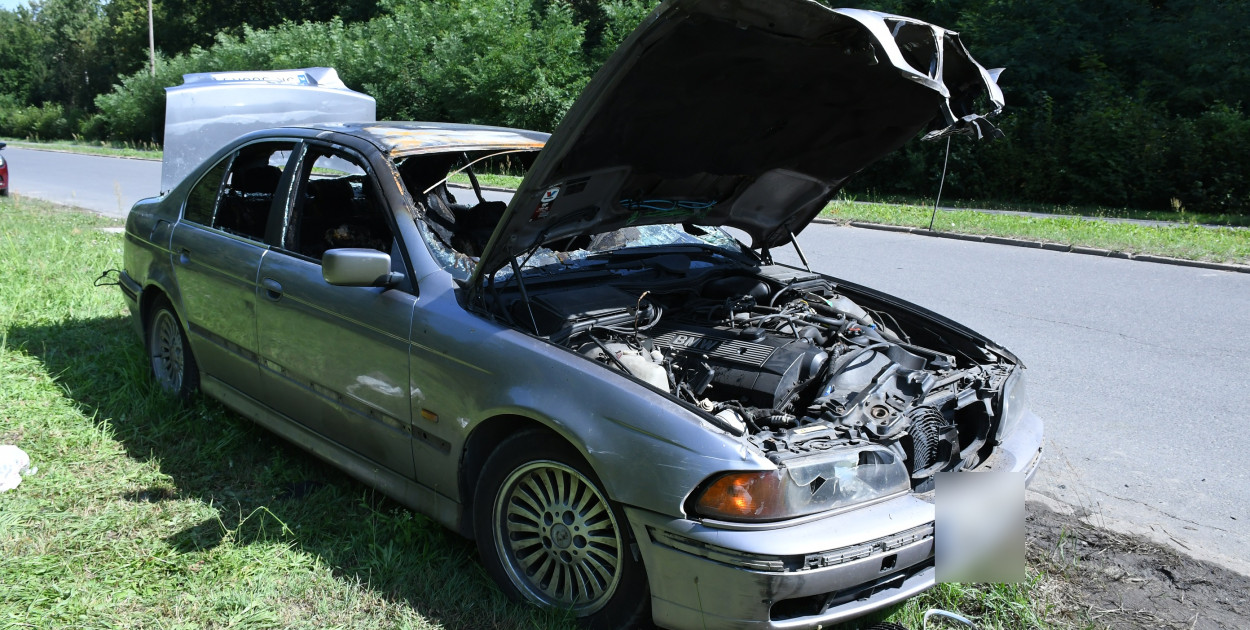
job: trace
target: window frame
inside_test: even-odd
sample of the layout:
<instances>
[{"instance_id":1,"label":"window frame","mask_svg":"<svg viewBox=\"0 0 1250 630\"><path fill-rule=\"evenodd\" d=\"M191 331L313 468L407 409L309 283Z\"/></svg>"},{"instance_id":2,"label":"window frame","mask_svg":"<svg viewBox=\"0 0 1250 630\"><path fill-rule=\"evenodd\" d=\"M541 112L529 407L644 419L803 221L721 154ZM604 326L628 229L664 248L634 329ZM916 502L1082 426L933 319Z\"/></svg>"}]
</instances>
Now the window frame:
<instances>
[{"instance_id":1,"label":"window frame","mask_svg":"<svg viewBox=\"0 0 1250 630\"><path fill-rule=\"evenodd\" d=\"M392 257L392 267L404 270L405 280L395 287L413 295L418 295L411 258L396 215L396 211L382 186L384 180L378 177L372 160L356 149L336 142L314 139L300 142L299 153L290 164L292 180L287 180L287 201L278 217L271 214L267 234L266 242L273 251L321 266L322 260L289 248L284 243L290 224L312 178L312 173L316 160L308 160L310 155L335 157L347 160L364 171L364 177L370 184L373 206L382 216L391 235L391 247L386 253Z\"/></svg>"},{"instance_id":2,"label":"window frame","mask_svg":"<svg viewBox=\"0 0 1250 630\"><path fill-rule=\"evenodd\" d=\"M296 160L302 156L303 139L286 136L260 138L235 146L225 155L204 171L183 197L179 210L179 221L236 239L266 247L270 246L270 233L280 196L284 199L281 207L285 208L288 204L291 172L292 167L297 165ZM250 147L260 144L278 144L290 143L289 154L277 186L274 190L263 236L259 239L248 235L223 229L217 224L220 213L226 178L233 172L239 155ZM206 179L218 167L224 163L225 167L216 185L211 214L211 224L206 224L187 216L187 202L198 187L207 183Z\"/></svg>"}]
</instances>

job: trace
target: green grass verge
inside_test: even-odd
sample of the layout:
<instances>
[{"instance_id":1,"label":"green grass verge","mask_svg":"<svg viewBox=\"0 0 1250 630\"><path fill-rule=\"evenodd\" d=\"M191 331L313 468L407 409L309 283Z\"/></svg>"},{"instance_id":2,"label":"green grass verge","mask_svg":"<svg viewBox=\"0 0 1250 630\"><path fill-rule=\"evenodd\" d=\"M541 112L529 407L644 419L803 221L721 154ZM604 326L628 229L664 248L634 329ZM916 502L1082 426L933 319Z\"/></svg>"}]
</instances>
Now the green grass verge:
<instances>
[{"instance_id":1,"label":"green grass verge","mask_svg":"<svg viewBox=\"0 0 1250 630\"><path fill-rule=\"evenodd\" d=\"M103 269L120 266L122 236L99 230L118 223L20 197L0 199L0 441L26 449L39 471L0 497L0 627L116 627L497 628L570 627L564 614L508 603L479 565L473 545L424 517L400 507L203 397L181 405L151 386L143 352L117 289L91 286Z\"/></svg>"},{"instance_id":2,"label":"green grass verge","mask_svg":"<svg viewBox=\"0 0 1250 630\"><path fill-rule=\"evenodd\" d=\"M490 173L475 173L479 182L482 186L514 190L518 188L523 178L522 176L492 174ZM450 183L467 186L472 185L467 175L463 173L459 173L449 178Z\"/></svg>"},{"instance_id":3,"label":"green grass verge","mask_svg":"<svg viewBox=\"0 0 1250 630\"><path fill-rule=\"evenodd\" d=\"M26 449L38 470L0 498L0 627L50 627L563 628L573 625L565 614L507 602L486 575L471 544L422 516L402 508L202 396L184 404L171 399L151 384L142 347L117 289L92 287L101 270L120 266L122 236L101 230L119 223L52 204L21 198L0 198L0 441ZM887 612L888 618L918 629L924 610L939 606L977 619L983 628L1070 628L1071 606L1057 606L1055 576L1030 569L1030 580L1018 585L942 585Z\"/></svg>"},{"instance_id":4,"label":"green grass verge","mask_svg":"<svg viewBox=\"0 0 1250 630\"><path fill-rule=\"evenodd\" d=\"M1048 215L1099 218L1129 219L1223 226L1250 226L1250 214L1206 213L1189 212L1175 199L1176 207L1169 211L1097 206L1082 206L1066 204L953 199L943 197L942 208L961 209L987 209L1036 213ZM932 209L934 200L930 198L870 194L864 195L847 193L846 199L884 204L917 206Z\"/></svg>"},{"instance_id":5,"label":"green grass verge","mask_svg":"<svg viewBox=\"0 0 1250 630\"><path fill-rule=\"evenodd\" d=\"M10 147L60 151L84 154L157 160L162 160L163 153L158 145L142 143L118 142L94 142L57 140L53 141L5 140Z\"/></svg>"},{"instance_id":6,"label":"green grass verge","mask_svg":"<svg viewBox=\"0 0 1250 630\"><path fill-rule=\"evenodd\" d=\"M1073 217L1034 217L985 213L968 210L942 211L937 213L934 229L939 231L996 236L1091 247L1141 254L1150 254L1196 260L1250 264L1250 230L1224 227L1217 228L1186 224L1158 226L1084 219ZM933 207L835 201L822 212L823 217L844 222L859 221L893 225L928 228Z\"/></svg>"}]
</instances>

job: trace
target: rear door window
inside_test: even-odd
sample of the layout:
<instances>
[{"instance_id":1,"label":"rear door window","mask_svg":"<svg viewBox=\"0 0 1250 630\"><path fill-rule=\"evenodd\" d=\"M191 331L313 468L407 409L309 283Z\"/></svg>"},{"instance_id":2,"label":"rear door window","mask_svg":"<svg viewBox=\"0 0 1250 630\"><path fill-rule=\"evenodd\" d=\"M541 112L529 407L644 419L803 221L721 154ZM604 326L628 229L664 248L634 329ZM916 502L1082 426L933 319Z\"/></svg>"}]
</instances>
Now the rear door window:
<instances>
[{"instance_id":1,"label":"rear door window","mask_svg":"<svg viewBox=\"0 0 1250 630\"><path fill-rule=\"evenodd\" d=\"M296 144L290 141L256 143L243 147L231 157L209 171L189 193L184 211L184 219L256 241L263 241L269 218L275 205L281 206L282 199L276 199L279 185Z\"/></svg>"}]
</instances>

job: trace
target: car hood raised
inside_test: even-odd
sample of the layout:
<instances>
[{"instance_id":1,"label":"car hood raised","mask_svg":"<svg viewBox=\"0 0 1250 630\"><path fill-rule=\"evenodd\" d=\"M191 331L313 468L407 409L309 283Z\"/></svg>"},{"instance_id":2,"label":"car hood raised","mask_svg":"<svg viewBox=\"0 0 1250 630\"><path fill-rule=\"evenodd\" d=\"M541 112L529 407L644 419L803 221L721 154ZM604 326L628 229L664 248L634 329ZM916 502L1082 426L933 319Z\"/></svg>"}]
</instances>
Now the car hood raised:
<instances>
[{"instance_id":1,"label":"car hood raised","mask_svg":"<svg viewBox=\"0 0 1250 630\"><path fill-rule=\"evenodd\" d=\"M550 139L516 193L481 258L472 283L508 264L510 259L544 243L636 225L674 223L733 226L751 235L753 248L783 245L810 223L847 179L929 127L932 136L964 132L979 136L998 133L973 107L995 114L1004 104L996 75L973 60L955 33L909 18L853 9L830 9L810 0L676 0L662 3L614 53L584 91Z\"/></svg>"}]
</instances>

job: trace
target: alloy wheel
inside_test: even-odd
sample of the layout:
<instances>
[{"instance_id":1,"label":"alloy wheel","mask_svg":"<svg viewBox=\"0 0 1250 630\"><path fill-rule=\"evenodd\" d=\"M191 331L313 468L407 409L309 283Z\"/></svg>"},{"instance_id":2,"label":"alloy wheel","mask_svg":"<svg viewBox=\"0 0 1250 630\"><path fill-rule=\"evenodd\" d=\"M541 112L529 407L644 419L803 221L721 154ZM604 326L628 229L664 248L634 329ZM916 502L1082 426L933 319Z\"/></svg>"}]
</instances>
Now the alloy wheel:
<instances>
[{"instance_id":1,"label":"alloy wheel","mask_svg":"<svg viewBox=\"0 0 1250 630\"><path fill-rule=\"evenodd\" d=\"M186 367L182 332L179 324L173 314L168 309L161 309L154 315L151 327L151 337L149 347L153 372L159 385L167 391L178 392L182 390Z\"/></svg>"},{"instance_id":2,"label":"alloy wheel","mask_svg":"<svg viewBox=\"0 0 1250 630\"><path fill-rule=\"evenodd\" d=\"M493 528L496 548L508 577L527 598L537 603L571 610L580 616L589 615L603 607L613 595L621 579L624 547L618 523L605 497L592 481L575 469L559 462L545 460L532 462L515 469L500 487L493 510Z\"/></svg>"}]
</instances>

